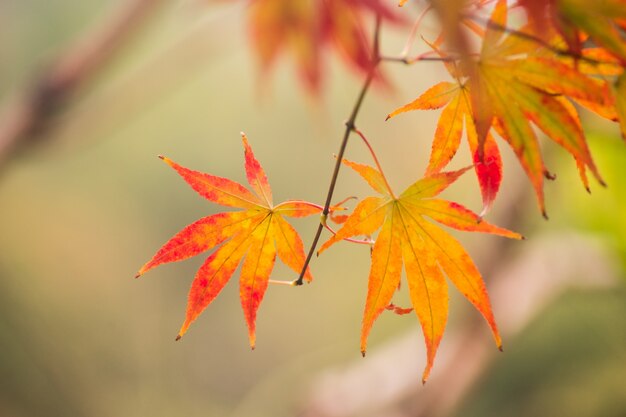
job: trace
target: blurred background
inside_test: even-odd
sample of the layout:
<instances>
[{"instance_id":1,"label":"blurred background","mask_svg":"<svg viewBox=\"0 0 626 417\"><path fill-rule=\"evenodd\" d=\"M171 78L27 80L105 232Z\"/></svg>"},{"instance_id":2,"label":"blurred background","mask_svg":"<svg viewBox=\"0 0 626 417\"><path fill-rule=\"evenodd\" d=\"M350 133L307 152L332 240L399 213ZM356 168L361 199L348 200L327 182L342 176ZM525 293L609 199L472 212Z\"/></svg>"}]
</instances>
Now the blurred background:
<instances>
[{"instance_id":1,"label":"blurred background","mask_svg":"<svg viewBox=\"0 0 626 417\"><path fill-rule=\"evenodd\" d=\"M541 218L528 182L504 142L505 180L489 220L525 234L526 242L508 242L495 236L454 234L464 243L485 275L506 348L499 354L484 323L456 291L452 293L451 320L429 383L422 387L420 380L426 357L416 316L382 315L373 329L367 359L361 359L358 344L369 262L368 249L343 243L313 262L314 283L301 287L270 287L259 313L256 351L250 351L235 278L178 343L173 342L184 316L188 287L204 256L162 267L135 281L133 275L169 237L194 220L223 209L200 198L155 156L161 153L188 167L245 182L240 131L245 131L272 184L276 201L293 198L323 203L341 134L363 79L327 53L325 85L320 98L311 98L301 86L290 59L282 59L268 78L261 78L246 33L245 6L240 2L59 0L3 0L0 9L0 417L59 416L273 416L626 416L626 151L615 127L585 114L589 143L609 188L592 185L593 195L586 194L572 161L552 144L544 143L548 166L559 178L545 186L550 222ZM435 112L415 112L384 122L385 115L446 76L441 64L425 63L412 67L387 65L385 69L393 89L374 88L367 97L357 125L369 136L394 188L400 190L420 177L425 167L437 118ZM478 186L468 174L444 195L480 211ZM55 70L63 86L75 87L71 95L55 102L56 89L29 102L37 83ZM335 196L367 195L369 189L351 172L343 171ZM402 50L407 29L384 30L382 48L391 53ZM55 105L46 121L33 123L28 105L52 97ZM316 219L295 220L306 247L314 236ZM76 59L108 35L112 38L90 64ZM352 142L346 157L368 163L369 155L357 141ZM277 264L273 279L295 279L286 267ZM78 68L91 68L80 82L63 76ZM469 156L464 144L452 167L466 166ZM403 290L395 303L409 305Z\"/></svg>"}]
</instances>

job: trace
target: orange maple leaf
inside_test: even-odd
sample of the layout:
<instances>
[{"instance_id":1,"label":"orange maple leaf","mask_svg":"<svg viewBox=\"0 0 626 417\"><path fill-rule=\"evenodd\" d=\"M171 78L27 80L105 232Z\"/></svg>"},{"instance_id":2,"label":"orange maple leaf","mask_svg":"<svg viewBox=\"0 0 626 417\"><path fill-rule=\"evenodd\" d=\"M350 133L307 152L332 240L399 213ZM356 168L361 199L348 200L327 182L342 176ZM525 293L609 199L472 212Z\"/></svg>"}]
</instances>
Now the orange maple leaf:
<instances>
[{"instance_id":1,"label":"orange maple leaf","mask_svg":"<svg viewBox=\"0 0 626 417\"><path fill-rule=\"evenodd\" d=\"M307 88L312 91L318 91L320 83L320 38L318 28L316 9L311 1L269 0L258 0L251 3L249 10L249 32L255 47L254 50L260 63L261 70L264 74L268 72L282 51L286 50L294 55L300 77Z\"/></svg>"},{"instance_id":2,"label":"orange maple leaf","mask_svg":"<svg viewBox=\"0 0 626 417\"><path fill-rule=\"evenodd\" d=\"M203 218L186 227L164 244L149 262L139 270L137 277L161 264L183 260L222 245L209 256L196 274L190 290L185 320L177 336L177 340L181 338L190 325L217 296L231 277L241 260L245 258L240 275L240 298L249 332L250 347L255 347L255 324L257 311L268 286L276 255L295 272L300 273L305 259L303 244L297 232L283 217L304 217L321 212L322 207L305 201L291 200L276 205L272 204L272 192L266 176L260 164L255 158L245 135L241 133L245 152L245 172L252 191L234 181L185 168L165 157L159 156L178 173L198 194L210 201L226 206L242 208L244 211L224 212ZM304 278L308 281L313 280L308 268Z\"/></svg>"},{"instance_id":3,"label":"orange maple leaf","mask_svg":"<svg viewBox=\"0 0 626 417\"><path fill-rule=\"evenodd\" d=\"M406 273L411 302L421 324L427 349L427 363L423 376L423 382L428 378L446 324L448 312L448 291L444 273L470 302L478 309L490 326L497 345L501 348L501 340L493 315L483 279L470 257L459 242L442 229L427 221L425 217L458 230L484 232L521 240L521 235L482 221L479 216L461 205L435 197L450 185L469 168L448 172L433 173L414 183L398 196L393 193L374 155L378 168L343 160L345 164L355 170L380 196L366 198L360 202L340 229L320 249L320 253L339 241L361 235L370 235L380 230L373 246L367 296L361 332L361 352L365 353L369 333L376 318L390 306L392 298L400 282L403 263Z\"/></svg>"},{"instance_id":4,"label":"orange maple leaf","mask_svg":"<svg viewBox=\"0 0 626 417\"><path fill-rule=\"evenodd\" d=\"M441 82L430 88L414 101L395 110L387 116L387 120L404 112L415 110L426 110L443 108L436 129L429 161L426 171L426 176L439 172L448 165L458 150L464 129L464 123L469 147L475 163L474 167L481 191L483 202L483 209L480 216L485 215L491 207L499 190L502 179L502 160L498 146L492 135L488 134L482 149L483 155L479 155L479 148L472 114L468 87L457 78L457 82ZM453 78L457 72L455 68L448 68Z\"/></svg>"},{"instance_id":5,"label":"orange maple leaf","mask_svg":"<svg viewBox=\"0 0 626 417\"><path fill-rule=\"evenodd\" d=\"M606 80L592 78L590 74L613 75L621 71L614 60L602 65L578 65L569 58L558 56L544 44L515 33L506 36L507 1L498 0L484 34L481 53L477 62L468 63L468 68L454 65L452 61L446 63L446 67L456 83L442 82L430 88L414 101L393 111L388 118L410 110L444 108L440 116L426 173L438 172L445 167L457 151L465 124L466 132L483 198L483 215L487 212L496 196L502 179L502 163L497 145L490 132L491 127L511 145L534 187L541 212L546 216L543 189L544 176L550 175L544 165L537 137L531 123L543 131L546 135L571 153L575 160L583 183L588 190L587 169L591 171L600 184L604 183L592 159L577 112L569 98L612 120L625 119L617 114L620 104L617 88L612 88ZM584 56L608 59L606 54L594 49L583 50ZM442 58L449 58L432 44Z\"/></svg>"},{"instance_id":6,"label":"orange maple leaf","mask_svg":"<svg viewBox=\"0 0 626 417\"><path fill-rule=\"evenodd\" d=\"M540 129L551 139L572 154L580 170L583 183L587 186L586 169L590 170L600 184L604 184L592 158L576 111L567 98L599 103L606 101L602 82L590 77L561 61L558 57L545 55L542 45L536 43L529 49L530 43L522 41L514 34L506 36L501 28L506 27L507 13L507 0L499 0L495 7L485 34L480 57L468 71L469 80L468 86L473 117L478 139L480 153L491 126L510 144L534 186L540 210L546 217L543 189L544 176L550 176L543 161L536 133L531 126L531 122Z\"/></svg>"},{"instance_id":7,"label":"orange maple leaf","mask_svg":"<svg viewBox=\"0 0 626 417\"><path fill-rule=\"evenodd\" d=\"M323 51L331 45L353 69L365 73L370 70L372 63L371 53L368 43L364 21L364 14L379 14L385 21L396 24L405 21L381 0L309 0L305 1L283 0L256 0L251 3L249 11L249 29L262 72L266 74L283 51L290 53L295 59L299 74L305 85L313 94L318 92L322 83ZM377 78L381 80L380 73Z\"/></svg>"}]
</instances>

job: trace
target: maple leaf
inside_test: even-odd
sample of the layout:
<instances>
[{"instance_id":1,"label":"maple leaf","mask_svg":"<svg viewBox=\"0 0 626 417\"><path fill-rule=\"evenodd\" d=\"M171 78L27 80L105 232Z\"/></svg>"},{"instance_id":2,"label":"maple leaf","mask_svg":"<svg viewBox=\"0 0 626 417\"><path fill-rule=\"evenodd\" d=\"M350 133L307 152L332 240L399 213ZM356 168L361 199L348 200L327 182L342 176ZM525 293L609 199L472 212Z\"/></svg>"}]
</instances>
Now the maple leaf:
<instances>
[{"instance_id":1,"label":"maple leaf","mask_svg":"<svg viewBox=\"0 0 626 417\"><path fill-rule=\"evenodd\" d=\"M240 276L240 299L249 332L250 347L255 347L255 326L257 311L266 291L275 261L276 255L289 267L300 274L305 258L303 243L296 231L283 217L303 217L322 212L322 207L305 201L291 200L273 206L271 189L264 171L254 155L245 135L242 132L246 175L252 191L234 181L185 168L165 157L159 157L172 167L200 195L210 201L226 206L242 208L242 211L224 212L205 217L187 226L161 247L151 260L139 270L137 277L162 264L183 260L214 248L221 244L206 260L195 276L190 290L185 320L177 336L177 340L181 338L190 325L219 294L244 258ZM307 267L304 278L309 282L313 279Z\"/></svg>"},{"instance_id":2,"label":"maple leaf","mask_svg":"<svg viewBox=\"0 0 626 417\"><path fill-rule=\"evenodd\" d=\"M272 66L283 49L286 49L294 55L301 78L306 87L311 91L318 91L320 83L320 48L321 40L318 28L317 10L313 1L267 0L257 0L250 3L248 14L250 36L255 46L254 50L257 55L263 73L267 73Z\"/></svg>"},{"instance_id":3,"label":"maple leaf","mask_svg":"<svg viewBox=\"0 0 626 417\"><path fill-rule=\"evenodd\" d=\"M546 32L547 28L552 27L558 31L568 45L569 51L576 55L580 55L583 45L581 33L588 35L597 45L601 46L616 57L624 64L626 64L626 40L620 32L624 27L624 22L626 18L626 0L606 0L598 1L576 0L520 0L519 4L527 10L530 22L539 36Z\"/></svg>"},{"instance_id":4,"label":"maple leaf","mask_svg":"<svg viewBox=\"0 0 626 417\"><path fill-rule=\"evenodd\" d=\"M369 43L364 26L363 19L364 13L377 14L387 22L399 24L403 20L391 11L381 0L321 0L320 26L322 35L333 43L338 51L351 66L362 73L366 73L370 70L372 63L372 58Z\"/></svg>"},{"instance_id":5,"label":"maple leaf","mask_svg":"<svg viewBox=\"0 0 626 417\"><path fill-rule=\"evenodd\" d=\"M415 110L426 110L443 108L436 129L428 165L426 169L426 175L437 173L447 166L457 152L465 126L467 139L474 162L474 167L481 191L483 202L483 209L480 215L485 215L491 207L499 190L502 178L502 161L497 144L491 134L487 135L483 149L484 156L479 154L479 147L472 115L468 87L457 78L457 82L440 82L426 91L414 101L395 110L387 116L387 120L404 112ZM459 73L452 64L446 64L447 69L454 78Z\"/></svg>"},{"instance_id":6,"label":"maple leaf","mask_svg":"<svg viewBox=\"0 0 626 417\"><path fill-rule=\"evenodd\" d=\"M615 101L615 105L617 116L619 121L622 138L626 141L626 72L617 79L613 88L614 97Z\"/></svg>"},{"instance_id":7,"label":"maple leaf","mask_svg":"<svg viewBox=\"0 0 626 417\"><path fill-rule=\"evenodd\" d=\"M593 161L576 111L565 97L592 102L603 102L605 98L601 82L586 75L562 62L557 58L533 53L542 48L536 44L532 50L520 51L519 46L529 43L521 43L511 35L506 37L501 28L506 27L507 11L507 0L499 0L491 17L492 25L488 25L479 59L469 71L469 88L471 106L478 139L480 154L491 126L510 144L532 183L535 189L540 210L546 217L543 189L544 176L551 177L543 161L536 133L531 126L531 122L572 155L579 167L583 181L586 186L586 169L590 170L600 184L604 183Z\"/></svg>"},{"instance_id":8,"label":"maple leaf","mask_svg":"<svg viewBox=\"0 0 626 417\"><path fill-rule=\"evenodd\" d=\"M364 19L364 14L379 14L384 21L394 24L402 24L405 20L394 12L381 0L256 0L251 3L249 10L249 29L262 72L267 73L283 50L293 55L297 63L298 72L309 92L318 93L322 80L323 50L331 45L352 68L364 73L370 70L372 59L367 40ZM377 78L381 80L380 73Z\"/></svg>"},{"instance_id":9,"label":"maple leaf","mask_svg":"<svg viewBox=\"0 0 626 417\"><path fill-rule=\"evenodd\" d=\"M617 58L610 54L603 48L592 47L582 49L579 56L573 57L563 56L560 60L573 68L585 74L596 77L602 92L603 100L594 102L581 99L572 99L578 104L602 117L612 121L618 121L618 105L619 97L612 88L610 79L614 79L619 80L619 76L625 71ZM561 47L562 44L557 42L557 47Z\"/></svg>"},{"instance_id":10,"label":"maple leaf","mask_svg":"<svg viewBox=\"0 0 626 417\"><path fill-rule=\"evenodd\" d=\"M390 308L392 298L400 283L403 264L406 273L411 303L422 326L427 352L427 364L423 374L423 382L428 378L446 324L448 313L448 291L444 273L468 300L480 311L492 330L497 346L501 348L501 340L491 308L484 282L477 268L460 243L449 234L426 219L430 219L458 230L484 232L521 240L521 235L482 221L479 216L463 206L446 200L434 198L470 168L454 171L433 173L414 183L398 196L393 193L374 155L378 169L346 160L342 161L357 172L380 196L370 196L360 202L343 225L320 249L319 254L339 241L361 235L370 235L380 230L373 246L367 296L361 331L361 352L365 354L368 336L375 320L386 309Z\"/></svg>"},{"instance_id":11,"label":"maple leaf","mask_svg":"<svg viewBox=\"0 0 626 417\"><path fill-rule=\"evenodd\" d=\"M532 26L527 26L518 31L521 36L515 37L511 36L506 39L506 48L511 55L518 53L532 53L532 56L541 58L554 59L556 51L559 61L574 70L593 78L597 85L598 96L601 100L591 101L576 97L571 97L572 101L606 119L621 123L622 135L626 140L624 133L624 116L620 114L623 100L624 92L620 91L621 81L624 77L624 67L618 58L602 47L587 47L572 55L567 53L567 46L561 36L549 28L544 29L542 33L545 40L538 43L533 32ZM577 111L569 106L568 110L574 118L578 120ZM588 190L588 185L584 180L585 175L584 165L578 164L581 169L581 175ZM568 106L567 100L561 100L562 104ZM581 41L585 43L585 35L581 35Z\"/></svg>"},{"instance_id":12,"label":"maple leaf","mask_svg":"<svg viewBox=\"0 0 626 417\"><path fill-rule=\"evenodd\" d=\"M558 10L559 14L565 21L578 28L587 34L599 45L603 47L620 60L622 64L626 64L626 39L619 33L622 30L620 22L616 19L626 19L626 0L607 0L591 2L580 0L558 0Z\"/></svg>"}]
</instances>

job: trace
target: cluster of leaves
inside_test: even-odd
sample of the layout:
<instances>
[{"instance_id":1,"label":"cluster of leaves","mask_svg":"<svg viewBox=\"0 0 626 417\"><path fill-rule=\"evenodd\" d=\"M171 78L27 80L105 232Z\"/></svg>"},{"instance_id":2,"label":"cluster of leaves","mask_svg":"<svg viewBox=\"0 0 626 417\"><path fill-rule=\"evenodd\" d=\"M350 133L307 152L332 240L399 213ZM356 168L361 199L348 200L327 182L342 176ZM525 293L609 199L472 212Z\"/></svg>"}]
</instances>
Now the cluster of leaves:
<instances>
[{"instance_id":1,"label":"cluster of leaves","mask_svg":"<svg viewBox=\"0 0 626 417\"><path fill-rule=\"evenodd\" d=\"M167 242L139 272L138 276L161 264L185 259L216 247L197 273L190 292L186 318L178 338L221 291L243 258L240 280L240 296L252 348L255 344L255 316L268 286L276 255L301 276L292 285L312 280L308 265L324 225L332 234L320 248L319 254L341 240L371 245L371 265L361 333L361 352L365 353L368 336L376 318L387 309L402 315L414 310L421 325L427 349L427 363L422 380L428 378L448 317L448 278L485 318L499 347L501 342L483 279L463 246L436 223L458 230L483 232L520 240L521 235L493 225L482 219L494 203L502 181L502 161L497 141L498 137L511 146L532 184L541 212L546 216L543 188L544 178L552 178L542 159L537 129L572 155L585 187L589 189L588 173L604 185L587 145L578 110L585 108L619 124L626 140L626 0L587 2L580 0L521 0L513 7L505 0L441 0L426 4L418 21L431 9L439 16L443 32L428 44L429 54L388 58L380 54L378 38L381 23L404 21L381 0L256 0L249 8L251 34L264 71L268 70L281 49L289 48L296 58L305 85L314 92L320 87L320 50L333 44L367 79L351 114L325 205L290 200L274 206L269 182L243 134L246 173L251 190L231 180L190 170L162 157L195 191L212 202L244 210L211 215L188 226ZM451 80L433 85L413 101L388 114L387 119L408 111L442 109L425 175L398 195L393 192L365 135L355 128L356 116L371 81L379 75L379 63L389 61L413 64L426 58L444 63ZM341 163L355 170L378 195L363 198L349 215L334 216L330 202ZM436 197L469 168L475 171L483 198L483 209L480 215L459 204ZM321 213L320 227L307 256L299 235L283 217L302 217ZM349 134L356 133L371 151L375 167L342 159ZM471 167L455 171L444 171L459 149L464 132L473 158ZM404 265L412 309L398 308L391 302L400 282ZM367 43L364 12L377 15L373 46ZM524 22L515 28L508 25L510 13L518 13ZM335 232L326 223L328 216L342 226ZM416 36L417 22L410 35Z\"/></svg>"},{"instance_id":2,"label":"cluster of leaves","mask_svg":"<svg viewBox=\"0 0 626 417\"><path fill-rule=\"evenodd\" d=\"M462 59L452 60L447 52L437 51L446 60L446 68L455 82L443 82L431 88L416 100L392 112L389 117L409 110L438 108L446 106L441 115L433 146L428 170L439 170L450 161L458 148L465 120L466 132L484 202L484 213L489 209L499 189L502 174L500 154L492 134L493 130L512 147L535 189L540 210L546 216L543 188L543 179L553 177L545 167L534 125L573 156L579 169L583 183L588 190L587 169L591 172L600 184L604 183L592 159L575 103L587 108L608 119L620 122L622 133L626 139L625 79L622 58L613 51L593 43L586 33L577 32L578 38L589 40L588 47L572 50L557 30L544 19L541 27L537 16L519 30L507 27L508 3L504 0L498 0L481 36L481 49L477 52L461 50ZM614 0L622 4L621 12L626 14L626 1ZM534 11L536 2L529 1L527 6ZM596 18L594 14L589 14L583 23ZM605 25L603 29L611 30L613 26ZM469 14L466 19L479 19ZM572 3L563 1L559 5ZM609 2L591 2L596 4Z\"/></svg>"},{"instance_id":3,"label":"cluster of leaves","mask_svg":"<svg viewBox=\"0 0 626 417\"><path fill-rule=\"evenodd\" d=\"M283 50L292 53L296 61L301 79L311 93L318 93L322 84L323 52L328 45L339 53L350 66L359 72L365 73L370 69L371 57L364 17L368 15L380 15L387 23L400 24L405 20L391 8L389 2L381 0L256 0L250 3L248 25L252 43L263 73L269 71Z\"/></svg>"}]
</instances>

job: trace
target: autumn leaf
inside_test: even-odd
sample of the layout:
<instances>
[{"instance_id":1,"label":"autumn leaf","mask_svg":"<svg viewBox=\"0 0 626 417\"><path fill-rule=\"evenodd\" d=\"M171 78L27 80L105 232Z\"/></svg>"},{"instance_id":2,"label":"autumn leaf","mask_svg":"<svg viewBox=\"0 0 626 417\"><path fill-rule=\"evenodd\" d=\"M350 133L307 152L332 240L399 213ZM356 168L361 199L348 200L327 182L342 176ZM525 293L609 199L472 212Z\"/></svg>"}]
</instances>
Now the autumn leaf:
<instances>
[{"instance_id":1,"label":"autumn leaf","mask_svg":"<svg viewBox=\"0 0 626 417\"><path fill-rule=\"evenodd\" d=\"M570 153L578 164L591 172L600 184L604 184L592 158L576 112L567 102L566 98L578 99L590 102L601 102L605 99L601 82L586 75L560 61L557 57L550 57L533 53L542 47L536 44L534 48L521 54L519 49L512 47L520 44L517 40L509 41L513 35L507 35L499 28L506 27L507 5L506 0L499 0L490 19L493 25L488 25L480 57L472 71L469 81L470 100L480 151L491 127L495 127L499 134L510 144L534 186L540 210L546 217L543 189L544 177L550 176L544 164L537 136L531 123L540 129L551 139Z\"/></svg>"},{"instance_id":2,"label":"autumn leaf","mask_svg":"<svg viewBox=\"0 0 626 417\"><path fill-rule=\"evenodd\" d=\"M618 23L615 19L622 19L626 18L626 0L607 0L591 2L580 0L558 0L558 11L560 16L567 22L589 35L594 42L603 47L620 60L622 64L626 64L626 40L622 34Z\"/></svg>"},{"instance_id":3,"label":"autumn leaf","mask_svg":"<svg viewBox=\"0 0 626 417\"><path fill-rule=\"evenodd\" d=\"M311 91L318 91L320 84L320 51L321 39L318 27L318 12L313 1L267 0L257 0L250 3L248 14L248 26L251 39L263 74L267 74L283 51L290 53L294 56L300 77L306 87Z\"/></svg>"},{"instance_id":4,"label":"autumn leaf","mask_svg":"<svg viewBox=\"0 0 626 417\"><path fill-rule=\"evenodd\" d=\"M468 87L459 81L455 82L441 82L430 88L414 101L395 110L387 116L387 120L407 111L436 109L443 108L437 124L429 161L426 171L426 175L437 173L447 166L457 152L459 147L465 126L466 134L471 153L475 164L474 166L483 199L483 209L480 216L485 215L491 207L499 190L502 178L502 162L498 146L491 134L487 135L483 149L484 155L479 155L477 139L469 101L469 94Z\"/></svg>"},{"instance_id":5,"label":"autumn leaf","mask_svg":"<svg viewBox=\"0 0 626 417\"><path fill-rule=\"evenodd\" d=\"M263 74L267 74L281 53L286 52L295 59L300 77L309 91L313 93L318 93L322 82L322 72L325 50L330 48L338 53L350 67L364 73L370 70L372 59L368 44L365 16L377 14L386 22L397 25L404 23L404 18L394 12L384 0L308 0L304 1L282 0L256 0L251 2L249 10L249 31Z\"/></svg>"},{"instance_id":6,"label":"autumn leaf","mask_svg":"<svg viewBox=\"0 0 626 417\"><path fill-rule=\"evenodd\" d=\"M452 49L456 50L459 54L464 55L469 52L469 46L466 32L473 33L480 37L484 37L484 29L474 20L484 6L488 5L492 0L441 0L434 2L430 2L430 6L435 10L439 18L441 25L441 32L433 44L438 45L445 43Z\"/></svg>"},{"instance_id":7,"label":"autumn leaf","mask_svg":"<svg viewBox=\"0 0 626 417\"><path fill-rule=\"evenodd\" d=\"M583 48L582 35L586 34L597 44L620 60L622 64L626 64L626 40L623 35L624 19L626 19L626 0L618 0L589 1L585 0L520 0L519 4L528 10L529 19L538 34L546 33L546 29L551 27L557 30L567 44L570 52L575 55L580 55Z\"/></svg>"},{"instance_id":8,"label":"autumn leaf","mask_svg":"<svg viewBox=\"0 0 626 417\"><path fill-rule=\"evenodd\" d=\"M624 67L620 60L604 48L595 46L585 47L570 55L565 42L557 32L544 27L544 45L536 40L532 27L527 25L520 30L520 36L509 36L501 47L507 50L509 55L522 54L530 54L534 57L544 59L557 59L572 69L592 78L596 85L597 94L594 101L577 97L570 97L571 101L585 108L606 119L623 124L624 117L620 117L620 106L624 92L619 93L620 81L624 76ZM571 107L567 109L574 118L578 119L577 110ZM568 100L560 99L561 103L568 107ZM582 39L586 43L586 35L581 35ZM584 177L582 170L580 177Z\"/></svg>"},{"instance_id":9,"label":"autumn leaf","mask_svg":"<svg viewBox=\"0 0 626 417\"><path fill-rule=\"evenodd\" d=\"M201 219L184 228L161 247L151 260L139 270L137 277L162 264L186 259L219 246L206 260L195 276L190 290L185 320L177 336L177 340L182 337L190 325L217 296L229 280L243 259L240 277L240 299L249 332L250 347L255 348L255 327L257 311L266 291L277 254L284 264L300 274L305 258L303 244L295 229L283 217L303 217L322 212L322 207L308 202L291 200L273 206L272 192L265 173L253 153L246 137L242 132L246 175L251 191L235 181L188 169L165 157L159 157L170 166L200 195L210 201L222 205L244 209L240 211L218 213ZM308 281L313 280L308 268L304 277Z\"/></svg>"},{"instance_id":10,"label":"autumn leaf","mask_svg":"<svg viewBox=\"0 0 626 417\"><path fill-rule=\"evenodd\" d=\"M622 137L626 142L626 72L617 79L614 86L612 90L614 95L615 105L617 115L620 125L620 129Z\"/></svg>"},{"instance_id":11,"label":"autumn leaf","mask_svg":"<svg viewBox=\"0 0 626 417\"><path fill-rule=\"evenodd\" d=\"M426 170L426 175L438 172L445 168L455 155L458 150L465 126L466 135L474 163L474 168L480 188L483 202L482 217L489 211L498 193L502 179L502 161L499 149L496 142L491 134L487 135L484 146L480 150L478 143L471 107L468 83L462 80L463 75L457 64L434 44L429 44L434 51L443 59L444 66L455 82L441 82L430 88L414 101L395 110L387 116L387 120L407 111L418 110L443 109L439 118L436 129L429 161Z\"/></svg>"},{"instance_id":12,"label":"autumn leaf","mask_svg":"<svg viewBox=\"0 0 626 417\"><path fill-rule=\"evenodd\" d=\"M392 11L385 0L320 0L320 31L324 39L328 40L349 65L358 71L366 73L371 69L372 59L369 43L369 38L365 29L364 19L366 15L379 15L382 21L388 24L399 25L404 23L404 19Z\"/></svg>"},{"instance_id":13,"label":"autumn leaf","mask_svg":"<svg viewBox=\"0 0 626 417\"><path fill-rule=\"evenodd\" d=\"M581 106L606 119L616 122L620 119L618 114L619 100L619 96L615 94L612 84L612 80L618 79L623 74L624 69L617 58L610 54L604 48L592 47L581 49L581 57L570 57L566 55L561 57L561 61L572 68L590 76L593 76L598 83L599 89L602 97L602 101L590 101L578 98L573 98L573 102ZM557 47L561 46L561 43L557 43Z\"/></svg>"},{"instance_id":14,"label":"autumn leaf","mask_svg":"<svg viewBox=\"0 0 626 417\"><path fill-rule=\"evenodd\" d=\"M461 292L481 313L492 330L497 346L501 348L501 340L493 315L483 279L470 257L458 241L426 218L458 230L484 232L520 240L521 235L490 224L480 219L478 215L461 205L435 197L450 185L469 168L456 171L433 173L414 183L398 196L394 195L377 162L378 169L344 160L345 164L354 169L380 195L365 198L357 206L343 225L320 249L320 253L339 241L357 236L378 233L373 247L366 302L361 331L361 352L365 354L368 336L374 322L381 313L391 305L392 298L400 283L403 264L406 274L412 306L422 326L427 352L427 363L423 376L423 382L428 378L446 324L448 313L448 291L444 273Z\"/></svg>"},{"instance_id":15,"label":"autumn leaf","mask_svg":"<svg viewBox=\"0 0 626 417\"><path fill-rule=\"evenodd\" d=\"M530 25L524 31L529 37L526 43L538 36L552 48L541 48L535 41L535 49L544 55L558 51L562 51L559 55L560 61L584 74L595 76L596 90L600 93L596 100L590 100L579 97L571 97L575 102L604 118L620 123L621 135L626 139L624 107L624 91L619 91L624 77L624 67L626 63L626 38L624 34L626 27L626 0L612 0L593 2L577 0L520 0L519 4L527 9ZM585 182L585 168L581 168L581 163L577 162L581 171L581 176Z\"/></svg>"}]
</instances>

